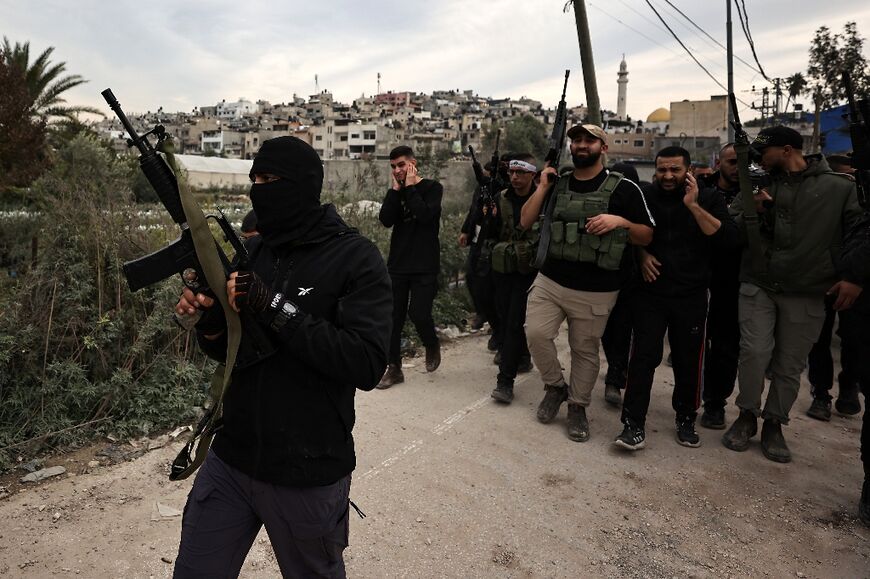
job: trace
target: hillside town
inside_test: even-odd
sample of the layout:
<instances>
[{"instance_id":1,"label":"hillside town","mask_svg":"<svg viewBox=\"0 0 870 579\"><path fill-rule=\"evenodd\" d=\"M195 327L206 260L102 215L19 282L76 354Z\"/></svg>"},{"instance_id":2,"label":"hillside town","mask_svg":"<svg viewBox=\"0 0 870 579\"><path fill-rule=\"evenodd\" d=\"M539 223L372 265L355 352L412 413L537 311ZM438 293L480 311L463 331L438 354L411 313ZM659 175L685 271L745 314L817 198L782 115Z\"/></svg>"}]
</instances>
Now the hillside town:
<instances>
[{"instance_id":1,"label":"hillside town","mask_svg":"<svg viewBox=\"0 0 870 579\"><path fill-rule=\"evenodd\" d=\"M286 135L298 137L312 146L323 160L386 159L391 149L401 142L417 150L439 153L447 157L465 155L469 146L481 152L487 132L523 116L530 116L550 130L554 119L557 96L555 88L553 102L545 103L524 97L493 98L480 96L472 90L438 90L428 94L405 91L363 95L348 104L336 101L329 90L321 90L305 99L295 94L288 102L277 103L241 98L198 107L189 112L149 111L132 117L144 130L160 122L177 139L179 150L184 155L252 160L265 140ZM652 162L655 152L667 146L680 146L687 149L695 159L713 164L717 153L728 140L728 100L725 94L713 95L707 100L679 100L652 111L641 120L627 116L628 88L628 66L623 58L616 75L618 87L616 111L602 110L605 131L610 134L608 156L613 161ZM812 119L797 104L788 119L779 118L800 132L811 149ZM123 129L115 118L111 116L98 123L98 130L115 139L119 151L125 149ZM587 115L587 107L582 104L568 107L568 126L583 122ZM770 105L770 111L783 111L782 102ZM748 131L751 137L758 131L757 127Z\"/></svg>"}]
</instances>

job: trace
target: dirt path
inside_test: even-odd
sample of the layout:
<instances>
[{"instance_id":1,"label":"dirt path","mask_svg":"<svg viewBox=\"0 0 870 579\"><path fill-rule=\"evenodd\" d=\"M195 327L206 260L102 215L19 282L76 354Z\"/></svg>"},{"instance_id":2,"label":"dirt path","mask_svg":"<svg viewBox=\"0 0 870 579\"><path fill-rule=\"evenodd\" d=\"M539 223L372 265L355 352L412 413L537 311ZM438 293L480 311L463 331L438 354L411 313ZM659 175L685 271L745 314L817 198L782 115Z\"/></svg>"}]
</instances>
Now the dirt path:
<instances>
[{"instance_id":1,"label":"dirt path","mask_svg":"<svg viewBox=\"0 0 870 579\"><path fill-rule=\"evenodd\" d=\"M831 423L814 422L802 415L809 402L808 387L803 388L786 435L796 459L788 466L765 460L756 443L746 454L727 451L719 442L720 433L701 429L702 448L687 450L674 442L668 367L659 368L648 424L648 449L628 456L610 444L620 429L617 410L607 407L598 388L589 413L593 438L585 444L573 443L564 436L564 413L550 426L535 422L534 411L543 391L534 372L517 383L515 403L505 408L488 399L496 372L482 337L471 337L449 345L440 371L425 375L421 365L405 370L407 381L391 390L358 394L356 435L359 460L351 495L369 518L352 518L351 546L346 553L349 576L363 578L416 577L870 577L870 531L853 518L863 473L858 457L860 419L835 416ZM68 474L37 485L13 485L0 505L0 577L170 577L179 535L181 511L191 482L172 483L164 476L181 443L175 442L115 466L86 466L106 444L46 463L66 466ZM244 566L242 578L279 577L266 535L262 532Z\"/></svg>"}]
</instances>

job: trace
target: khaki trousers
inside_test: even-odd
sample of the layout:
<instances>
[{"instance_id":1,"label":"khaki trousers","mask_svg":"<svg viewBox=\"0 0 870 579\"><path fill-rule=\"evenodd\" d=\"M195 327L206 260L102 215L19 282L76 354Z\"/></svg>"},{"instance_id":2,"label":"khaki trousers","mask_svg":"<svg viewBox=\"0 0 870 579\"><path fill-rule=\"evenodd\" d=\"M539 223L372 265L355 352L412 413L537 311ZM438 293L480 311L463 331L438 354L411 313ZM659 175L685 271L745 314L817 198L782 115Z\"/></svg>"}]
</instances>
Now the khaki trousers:
<instances>
[{"instance_id":1,"label":"khaki trousers","mask_svg":"<svg viewBox=\"0 0 870 579\"><path fill-rule=\"evenodd\" d=\"M539 273L535 279L529 291L525 329L529 350L545 384L556 385L565 383L555 343L562 321L568 320L568 336L571 353L571 360L568 402L586 407L591 402L591 393L599 374L599 343L605 329L609 315L614 306L619 292L591 292L568 289Z\"/></svg>"},{"instance_id":2,"label":"khaki trousers","mask_svg":"<svg viewBox=\"0 0 870 579\"><path fill-rule=\"evenodd\" d=\"M739 393L736 400L736 405L766 419L773 418L787 424L790 410L799 392L801 374L806 365L807 356L818 338L825 318L823 295L780 294L769 292L751 283L742 283L740 287L739 304L739 322L741 334L738 374ZM763 412L761 406L765 375L768 366L773 374Z\"/></svg>"}]
</instances>

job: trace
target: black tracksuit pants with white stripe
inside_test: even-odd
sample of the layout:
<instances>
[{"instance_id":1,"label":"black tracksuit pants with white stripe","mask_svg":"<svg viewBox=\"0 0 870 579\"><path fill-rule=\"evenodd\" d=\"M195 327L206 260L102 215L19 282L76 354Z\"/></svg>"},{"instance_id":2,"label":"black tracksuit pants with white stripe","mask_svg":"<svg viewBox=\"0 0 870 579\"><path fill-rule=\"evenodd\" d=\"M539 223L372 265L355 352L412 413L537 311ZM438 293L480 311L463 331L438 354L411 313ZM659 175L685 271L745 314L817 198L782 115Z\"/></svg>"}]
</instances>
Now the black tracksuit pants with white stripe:
<instances>
[{"instance_id":1,"label":"black tracksuit pants with white stripe","mask_svg":"<svg viewBox=\"0 0 870 579\"><path fill-rule=\"evenodd\" d=\"M672 398L673 410L680 416L696 417L700 402L701 382L707 308L708 304L706 290L686 296L668 297L653 294L641 287L632 298L630 304L634 326L634 344L629 364L627 383L623 404L622 419L629 418L644 428L655 371L662 361L664 336L667 331L671 348L675 382Z\"/></svg>"}]
</instances>

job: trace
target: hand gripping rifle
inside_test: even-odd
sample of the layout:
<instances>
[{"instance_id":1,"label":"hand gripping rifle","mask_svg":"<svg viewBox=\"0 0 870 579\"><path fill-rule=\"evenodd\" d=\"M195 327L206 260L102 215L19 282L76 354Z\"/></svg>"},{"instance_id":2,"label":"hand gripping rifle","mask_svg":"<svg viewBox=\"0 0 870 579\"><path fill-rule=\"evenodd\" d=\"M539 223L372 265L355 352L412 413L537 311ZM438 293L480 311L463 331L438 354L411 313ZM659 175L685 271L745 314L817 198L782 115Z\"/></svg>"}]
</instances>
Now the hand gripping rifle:
<instances>
[{"instance_id":1,"label":"hand gripping rifle","mask_svg":"<svg viewBox=\"0 0 870 579\"><path fill-rule=\"evenodd\" d=\"M242 332L239 316L229 305L224 285L228 275L233 269L246 266L247 251L222 213L218 217L209 216L217 221L236 253L234 260L230 262L212 235L207 224L207 219L186 187L180 189L176 177L177 171L171 145L162 126L158 126L140 137L121 109L111 90L107 89L101 93L120 120L129 135L128 146L136 146L140 153L139 161L143 172L172 218L183 229L179 238L164 248L142 258L124 264L123 268L132 292L180 272L183 283L194 292L208 293L218 301L225 315L227 327L227 349L225 362L218 365L211 380L209 408L197 425L191 438L172 463L169 480L181 480L193 473L204 460L222 414L222 399L230 381ZM160 157L147 139L148 134L154 134L158 141L158 150L164 152L169 163Z\"/></svg>"},{"instance_id":2,"label":"hand gripping rifle","mask_svg":"<svg viewBox=\"0 0 870 579\"><path fill-rule=\"evenodd\" d=\"M565 146L567 125L566 91L570 70L566 70L562 94L557 110L552 131L548 141L549 150L545 158L545 164L558 170L561 156ZM550 242L551 232L550 224L555 206L555 196L552 191L558 179L558 174L549 180L550 186L550 192L542 216L542 222L540 232L540 238L536 256L533 265L537 270L542 267L546 258Z\"/></svg>"},{"instance_id":3,"label":"hand gripping rifle","mask_svg":"<svg viewBox=\"0 0 870 579\"><path fill-rule=\"evenodd\" d=\"M870 120L870 101L863 99L856 102L849 72L843 72L843 79L849 106L850 134L852 146L852 165L855 170L854 175L857 189L858 201L864 210L870 210L870 204L868 204L868 195L870 195L870 128L868 124Z\"/></svg>"},{"instance_id":4,"label":"hand gripping rifle","mask_svg":"<svg viewBox=\"0 0 870 579\"><path fill-rule=\"evenodd\" d=\"M110 88L101 93L111 109L115 112L129 136L127 143L129 147L136 147L140 153L139 161L140 167L174 222L181 227L181 234L177 239L165 247L141 258L127 262L123 266L123 271L131 291L136 291L165 279L176 273L180 274L183 283L195 293L204 293L214 298L214 292L209 288L201 265L197 257L190 228L183 208L176 176L163 158L156 153L171 146L165 128L160 124L140 137L122 110ZM209 215L205 218L215 220L223 232L226 241L230 243L236 253L232 263L221 248L217 246L219 256L226 275L240 266L247 258L247 252L243 244L222 212L218 209L219 215ZM157 140L157 150L152 146L148 139L153 134Z\"/></svg>"},{"instance_id":5,"label":"hand gripping rifle","mask_svg":"<svg viewBox=\"0 0 870 579\"><path fill-rule=\"evenodd\" d=\"M757 275L765 274L764 253L761 237L759 216L755 208L754 193L750 171L750 153L751 149L748 136L741 123L734 93L728 93L733 116L732 125L735 131L735 141L734 146L738 163L738 180L743 212L743 220L746 228L752 268Z\"/></svg>"},{"instance_id":6,"label":"hand gripping rifle","mask_svg":"<svg viewBox=\"0 0 870 579\"><path fill-rule=\"evenodd\" d=\"M493 215L493 210L497 205L499 192L505 187L499 173L499 147L501 128L497 132L493 154L490 163L490 176L486 177L480 164L475 155L473 147L470 144L468 148L472 161L472 166L478 185L478 206L483 210L485 222Z\"/></svg>"}]
</instances>

